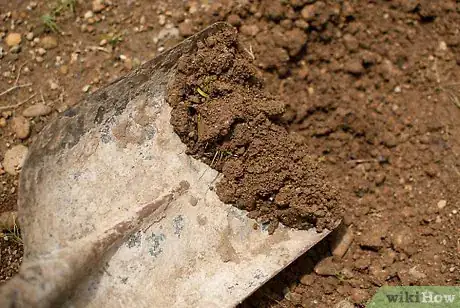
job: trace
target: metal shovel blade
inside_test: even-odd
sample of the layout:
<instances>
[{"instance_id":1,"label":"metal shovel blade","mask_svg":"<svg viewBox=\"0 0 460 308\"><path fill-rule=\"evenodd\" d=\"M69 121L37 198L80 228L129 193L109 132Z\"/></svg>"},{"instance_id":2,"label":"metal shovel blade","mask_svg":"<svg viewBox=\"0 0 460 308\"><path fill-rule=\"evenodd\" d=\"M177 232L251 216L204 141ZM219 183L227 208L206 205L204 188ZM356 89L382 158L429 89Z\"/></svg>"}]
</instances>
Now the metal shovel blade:
<instances>
[{"instance_id":1,"label":"metal shovel blade","mask_svg":"<svg viewBox=\"0 0 460 308\"><path fill-rule=\"evenodd\" d=\"M222 203L212 189L219 176L215 170L185 154L186 149L170 124L170 108L165 101L167 84L175 74L178 57L195 50L197 42L229 25L218 22L120 79L91 95L75 107L66 111L43 130L32 145L20 177L19 212L24 240L25 254L20 273L0 289L0 307L7 307L153 307L234 307L330 232L301 231L280 226L272 236L243 212L230 205Z\"/></svg>"}]
</instances>

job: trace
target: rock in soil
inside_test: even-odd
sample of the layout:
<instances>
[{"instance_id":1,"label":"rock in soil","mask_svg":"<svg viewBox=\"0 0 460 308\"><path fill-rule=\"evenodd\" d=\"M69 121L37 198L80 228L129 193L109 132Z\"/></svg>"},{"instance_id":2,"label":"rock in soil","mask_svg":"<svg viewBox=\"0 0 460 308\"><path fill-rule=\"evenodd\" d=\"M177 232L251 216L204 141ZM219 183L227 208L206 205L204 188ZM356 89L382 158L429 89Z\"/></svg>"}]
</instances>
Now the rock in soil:
<instances>
[{"instance_id":1,"label":"rock in soil","mask_svg":"<svg viewBox=\"0 0 460 308\"><path fill-rule=\"evenodd\" d=\"M92 10L94 13L98 13L105 9L106 5L104 0L93 0L92 5Z\"/></svg>"},{"instance_id":2,"label":"rock in soil","mask_svg":"<svg viewBox=\"0 0 460 308\"><path fill-rule=\"evenodd\" d=\"M332 252L333 256L340 258L342 258L345 254L353 241L354 237L354 233L351 227L347 227L342 225L339 229L334 232L331 245L332 247Z\"/></svg>"},{"instance_id":3,"label":"rock in soil","mask_svg":"<svg viewBox=\"0 0 460 308\"><path fill-rule=\"evenodd\" d=\"M314 275L310 274L304 274L300 279L300 283L307 286L311 286L314 282L316 278L315 277Z\"/></svg>"},{"instance_id":4,"label":"rock in soil","mask_svg":"<svg viewBox=\"0 0 460 308\"><path fill-rule=\"evenodd\" d=\"M241 33L242 33L249 36L255 36L259 33L259 29L257 25L242 25L240 29Z\"/></svg>"},{"instance_id":5,"label":"rock in soil","mask_svg":"<svg viewBox=\"0 0 460 308\"><path fill-rule=\"evenodd\" d=\"M56 48L58 46L58 42L56 37L52 36L44 36L40 41L40 46L45 49L47 50Z\"/></svg>"},{"instance_id":6,"label":"rock in soil","mask_svg":"<svg viewBox=\"0 0 460 308\"><path fill-rule=\"evenodd\" d=\"M314 269L315 273L321 276L334 276L338 274L340 272L341 268L340 264L334 262L334 261L333 257L328 257L323 259L314 267Z\"/></svg>"},{"instance_id":7,"label":"rock in soil","mask_svg":"<svg viewBox=\"0 0 460 308\"><path fill-rule=\"evenodd\" d=\"M183 56L178 63L178 72L169 90L168 102L172 106L171 121L175 131L188 147L188 153L202 160L223 174L223 178L216 185L218 195L223 202L231 204L248 211L251 217L268 226L269 233L273 233L279 221L287 226L302 229L316 227L319 232L326 228L333 229L340 219L342 210L339 205L338 194L331 185L324 181L323 175L317 164L308 154L308 147L289 133L277 121L282 115L285 109L284 103L277 98L264 92L263 83L258 77L257 69L250 63L251 57L238 45L236 30L231 29L223 31L206 39L195 54Z\"/></svg>"},{"instance_id":8,"label":"rock in soil","mask_svg":"<svg viewBox=\"0 0 460 308\"><path fill-rule=\"evenodd\" d=\"M368 230L364 231L362 235L361 235L359 239L359 243L361 247L377 251L383 247L383 239L386 235L387 230L384 228L375 227L375 228Z\"/></svg>"},{"instance_id":9,"label":"rock in soil","mask_svg":"<svg viewBox=\"0 0 460 308\"><path fill-rule=\"evenodd\" d=\"M445 200L440 200L437 204L438 209L442 210L442 209L446 207L447 203L447 201Z\"/></svg>"},{"instance_id":10,"label":"rock in soil","mask_svg":"<svg viewBox=\"0 0 460 308\"><path fill-rule=\"evenodd\" d=\"M20 44L22 40L21 35L20 33L10 33L6 36L5 41L5 42L9 47L13 47L16 46Z\"/></svg>"},{"instance_id":11,"label":"rock in soil","mask_svg":"<svg viewBox=\"0 0 460 308\"><path fill-rule=\"evenodd\" d=\"M350 73L355 75L359 75L363 73L364 72L364 68L362 65L361 61L357 59L352 59L345 63L345 70Z\"/></svg>"},{"instance_id":12,"label":"rock in soil","mask_svg":"<svg viewBox=\"0 0 460 308\"><path fill-rule=\"evenodd\" d=\"M180 35L184 37L186 37L190 36L194 34L193 26L191 22L187 20L181 23L180 23L178 27Z\"/></svg>"},{"instance_id":13,"label":"rock in soil","mask_svg":"<svg viewBox=\"0 0 460 308\"><path fill-rule=\"evenodd\" d=\"M26 146L22 145L16 145L11 148L12 149L7 150L4 156L3 165L4 170L11 175L17 175L18 173L18 169L21 168L24 162L28 152L28 148Z\"/></svg>"},{"instance_id":14,"label":"rock in soil","mask_svg":"<svg viewBox=\"0 0 460 308\"><path fill-rule=\"evenodd\" d=\"M405 268L401 269L397 272L397 275L403 285L409 285L420 284L426 278L426 274L421 271L421 270L416 267L418 266L414 266L409 269Z\"/></svg>"},{"instance_id":15,"label":"rock in soil","mask_svg":"<svg viewBox=\"0 0 460 308\"><path fill-rule=\"evenodd\" d=\"M17 138L22 139L26 139L30 134L30 124L28 120L23 116L17 116L13 118L12 123L12 128L15 133Z\"/></svg>"},{"instance_id":16,"label":"rock in soil","mask_svg":"<svg viewBox=\"0 0 460 308\"><path fill-rule=\"evenodd\" d=\"M25 109L22 114L23 114L24 117L34 117L47 115L51 113L52 109L52 108L41 103L37 103L39 104L33 105Z\"/></svg>"},{"instance_id":17,"label":"rock in soil","mask_svg":"<svg viewBox=\"0 0 460 308\"><path fill-rule=\"evenodd\" d=\"M422 271L418 270L416 266L413 267L408 270L409 275L410 275L417 280L420 280L426 278L426 273L425 275Z\"/></svg>"},{"instance_id":18,"label":"rock in soil","mask_svg":"<svg viewBox=\"0 0 460 308\"><path fill-rule=\"evenodd\" d=\"M396 251L403 252L410 254L413 252L412 244L414 241L414 236L410 229L406 228L402 228L402 229L396 231L392 236L392 243L393 247Z\"/></svg>"}]
</instances>

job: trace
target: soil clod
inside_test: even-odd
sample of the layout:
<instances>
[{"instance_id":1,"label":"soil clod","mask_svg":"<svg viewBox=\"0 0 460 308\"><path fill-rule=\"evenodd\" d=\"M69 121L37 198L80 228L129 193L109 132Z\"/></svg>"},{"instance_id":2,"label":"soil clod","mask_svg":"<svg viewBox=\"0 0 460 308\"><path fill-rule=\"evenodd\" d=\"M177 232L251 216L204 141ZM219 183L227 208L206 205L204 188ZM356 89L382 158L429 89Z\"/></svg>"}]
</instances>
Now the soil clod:
<instances>
[{"instance_id":1,"label":"soil clod","mask_svg":"<svg viewBox=\"0 0 460 308\"><path fill-rule=\"evenodd\" d=\"M274 233L279 221L287 226L302 229L316 227L318 231L334 228L340 219L341 213L338 196L334 188L326 182L320 169L309 153L308 146L286 130L281 124L281 119L285 111L285 104L277 97L264 93L264 86L257 70L251 63L251 58L237 40L236 30L224 30L201 43L196 54L183 56L178 63L178 73L169 89L169 103L173 108L171 115L171 122L176 132L188 147L188 153L204 161L211 167L223 173L223 178L217 185L217 194L223 202L232 204L249 212L251 217L268 226L269 233Z\"/></svg>"}]
</instances>

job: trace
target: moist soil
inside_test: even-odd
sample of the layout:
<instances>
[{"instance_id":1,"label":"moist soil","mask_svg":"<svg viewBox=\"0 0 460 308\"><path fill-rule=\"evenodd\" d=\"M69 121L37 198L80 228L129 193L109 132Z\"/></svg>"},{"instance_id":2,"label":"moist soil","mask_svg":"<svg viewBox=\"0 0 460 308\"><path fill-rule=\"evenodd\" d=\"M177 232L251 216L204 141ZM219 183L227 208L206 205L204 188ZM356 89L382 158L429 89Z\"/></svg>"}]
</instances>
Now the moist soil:
<instances>
[{"instance_id":1,"label":"moist soil","mask_svg":"<svg viewBox=\"0 0 460 308\"><path fill-rule=\"evenodd\" d=\"M285 104L276 97L263 92L263 82L258 75L256 69L250 62L250 57L238 43L236 29L228 29L206 38L205 42L199 42L196 54L183 55L178 62L178 72L168 90L168 102L173 108L171 114L171 123L183 142L188 145L188 152L222 173L223 177L216 185L216 191L222 202L233 204L239 208L248 211L248 216L268 225L269 233L273 233L280 222L287 226L302 229L316 228L321 232L324 228L333 229L341 219L341 211L337 192L326 182L318 167L318 163L311 158L306 144L298 141L294 133L289 133L280 123L285 111Z\"/></svg>"},{"instance_id":2,"label":"moist soil","mask_svg":"<svg viewBox=\"0 0 460 308\"><path fill-rule=\"evenodd\" d=\"M217 21L227 21L237 28L242 47L259 71L265 86L262 95L272 94L275 102L285 102L285 111L281 119L269 117L269 123L296 135L295 142L308 145L308 155L324 173L324 180L338 190L344 213L344 227L354 239L343 255L332 255L341 233L337 232L316 246L243 303L245 307L362 307L382 285L460 285L460 159L460 2L453 0L436 1L424 0L367 1L363 0L323 1L308 0L200 1L114 1L93 6L92 1L75 1L74 8L61 9L54 22L63 34L58 34L44 25L42 16L49 13L59 1L0 1L0 31L2 54L0 62L0 93L14 85L21 65L20 84L32 84L0 96L0 106L19 104L35 93L35 97L19 106L0 111L0 155L2 160L7 150L15 144L27 145L47 122L91 92L107 84L185 38ZM53 108L53 113L29 118L30 138L18 139L11 120L26 108L41 102ZM15 209L18 177L4 173L1 177L0 208L5 211ZM1 272L14 272L17 268L6 261L15 249L2 249ZM5 39L9 33L21 33L20 49L7 46ZM196 153L211 164L216 152L209 153L199 146ZM213 162L223 169L223 160L236 159L223 152ZM212 146L217 150L224 145L218 141ZM56 38L55 45L44 37Z\"/></svg>"}]
</instances>

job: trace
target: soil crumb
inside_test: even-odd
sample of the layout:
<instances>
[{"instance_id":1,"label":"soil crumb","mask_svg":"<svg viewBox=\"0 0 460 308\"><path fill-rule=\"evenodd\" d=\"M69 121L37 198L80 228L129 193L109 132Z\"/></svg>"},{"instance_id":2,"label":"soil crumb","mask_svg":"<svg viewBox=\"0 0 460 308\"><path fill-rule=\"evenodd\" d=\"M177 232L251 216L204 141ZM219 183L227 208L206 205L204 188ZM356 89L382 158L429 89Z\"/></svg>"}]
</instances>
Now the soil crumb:
<instances>
[{"instance_id":1,"label":"soil crumb","mask_svg":"<svg viewBox=\"0 0 460 308\"><path fill-rule=\"evenodd\" d=\"M340 219L342 211L339 202L337 190L325 181L324 176L317 164L308 154L308 147L294 134L288 132L282 124L282 118L285 111L285 105L279 98L264 92L264 84L257 70L251 62L253 55L238 42L236 30L226 29L198 43L196 54L183 55L178 64L178 73L170 83L168 97L168 103L172 106L171 121L175 131L188 148L188 154L200 159L223 174L223 178L216 184L216 192L222 201L248 211L248 216L268 226L269 233L273 233L280 222L287 226L300 229L316 227L318 231L334 228Z\"/></svg>"}]
</instances>

